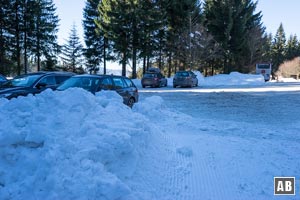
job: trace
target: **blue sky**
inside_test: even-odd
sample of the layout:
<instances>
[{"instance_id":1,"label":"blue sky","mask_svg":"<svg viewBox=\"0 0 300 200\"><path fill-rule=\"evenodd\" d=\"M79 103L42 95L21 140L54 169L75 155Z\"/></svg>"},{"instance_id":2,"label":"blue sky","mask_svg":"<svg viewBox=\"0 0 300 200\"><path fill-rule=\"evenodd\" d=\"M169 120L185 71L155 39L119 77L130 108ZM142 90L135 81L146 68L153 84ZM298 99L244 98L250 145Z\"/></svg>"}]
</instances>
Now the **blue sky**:
<instances>
[{"instance_id":1,"label":"blue sky","mask_svg":"<svg viewBox=\"0 0 300 200\"><path fill-rule=\"evenodd\" d=\"M299 10L300 6L300 0L258 0L257 11L262 11L263 16L262 21L266 28L266 31L275 35L276 31L282 21L283 24L287 39L291 34L295 34L300 38L300 14ZM70 31L74 22L77 27L78 33L81 38L83 34L82 23L82 14L85 3L85 0L54 0L60 20L60 24L58 36L58 40L60 44L63 44L68 38Z\"/></svg>"},{"instance_id":2,"label":"blue sky","mask_svg":"<svg viewBox=\"0 0 300 200\"><path fill-rule=\"evenodd\" d=\"M291 34L296 34L299 38L300 36L300 14L299 10L300 6L300 1L298 0L259 0L258 3L257 7L257 11L262 11L263 16L262 20L265 26L268 33L272 33L274 36L281 22L283 23L283 25L286 35L287 39Z\"/></svg>"}]
</instances>

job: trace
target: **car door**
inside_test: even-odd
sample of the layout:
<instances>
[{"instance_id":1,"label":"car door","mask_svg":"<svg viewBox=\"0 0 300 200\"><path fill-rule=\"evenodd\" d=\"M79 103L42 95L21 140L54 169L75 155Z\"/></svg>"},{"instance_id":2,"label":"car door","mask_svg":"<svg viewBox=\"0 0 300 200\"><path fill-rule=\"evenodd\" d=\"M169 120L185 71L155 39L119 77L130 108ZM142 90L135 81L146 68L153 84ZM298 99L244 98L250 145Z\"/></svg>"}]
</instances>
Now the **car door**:
<instances>
[{"instance_id":1,"label":"car door","mask_svg":"<svg viewBox=\"0 0 300 200\"><path fill-rule=\"evenodd\" d=\"M122 77L112 77L114 83L115 89L123 98L125 105L128 100L129 100L130 96L129 92L128 91L126 88L128 87L126 83L123 79Z\"/></svg>"},{"instance_id":2,"label":"car door","mask_svg":"<svg viewBox=\"0 0 300 200\"><path fill-rule=\"evenodd\" d=\"M57 75L56 77L55 75L56 87L58 86L71 77L71 75L66 76L68 75Z\"/></svg>"},{"instance_id":3,"label":"car door","mask_svg":"<svg viewBox=\"0 0 300 200\"><path fill-rule=\"evenodd\" d=\"M160 73L157 74L159 81L159 87L163 86L165 84L164 81L163 75Z\"/></svg>"},{"instance_id":4,"label":"car door","mask_svg":"<svg viewBox=\"0 0 300 200\"><path fill-rule=\"evenodd\" d=\"M193 72L189 72L190 76L191 76L192 82L193 85L191 86L195 86L197 83L196 76Z\"/></svg>"},{"instance_id":5,"label":"car door","mask_svg":"<svg viewBox=\"0 0 300 200\"><path fill-rule=\"evenodd\" d=\"M133 82L128 78L124 78L125 83L126 81L127 87L128 88L124 88L128 91L129 95L129 98L133 97L136 102L138 99L137 89Z\"/></svg>"},{"instance_id":6,"label":"car door","mask_svg":"<svg viewBox=\"0 0 300 200\"><path fill-rule=\"evenodd\" d=\"M49 88L54 89L56 89L56 83L55 76L53 75L48 75L43 77L36 83L34 87L35 89L33 93L39 93Z\"/></svg>"},{"instance_id":7,"label":"car door","mask_svg":"<svg viewBox=\"0 0 300 200\"><path fill-rule=\"evenodd\" d=\"M114 85L111 78L110 77L106 77L102 79L99 85L99 89L98 87L97 91L106 90L114 90Z\"/></svg>"}]
</instances>

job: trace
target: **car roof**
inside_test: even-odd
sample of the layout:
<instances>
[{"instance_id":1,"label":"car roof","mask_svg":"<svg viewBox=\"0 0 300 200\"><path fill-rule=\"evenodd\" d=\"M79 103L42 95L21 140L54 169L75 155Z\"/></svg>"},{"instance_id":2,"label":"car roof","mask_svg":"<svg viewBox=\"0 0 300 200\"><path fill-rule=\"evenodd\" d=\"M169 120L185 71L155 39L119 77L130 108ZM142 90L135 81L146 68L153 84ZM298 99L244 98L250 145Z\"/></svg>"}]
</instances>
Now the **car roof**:
<instances>
[{"instance_id":1,"label":"car roof","mask_svg":"<svg viewBox=\"0 0 300 200\"><path fill-rule=\"evenodd\" d=\"M25 74L21 74L20 76L25 76L40 75L49 75L53 74L60 75L68 75L72 76L76 74L72 72L58 71L39 71L37 72L33 72Z\"/></svg>"},{"instance_id":2,"label":"car roof","mask_svg":"<svg viewBox=\"0 0 300 200\"><path fill-rule=\"evenodd\" d=\"M185 70L181 70L176 72L177 73L189 72L193 72L191 71Z\"/></svg>"},{"instance_id":3,"label":"car roof","mask_svg":"<svg viewBox=\"0 0 300 200\"><path fill-rule=\"evenodd\" d=\"M145 74L163 74L160 72L158 72L146 71Z\"/></svg>"},{"instance_id":4,"label":"car roof","mask_svg":"<svg viewBox=\"0 0 300 200\"><path fill-rule=\"evenodd\" d=\"M58 74L67 75L65 74L72 75L76 75L76 74L72 72L60 71L41 71L37 72L29 73L30 74L37 74L35 75L42 74Z\"/></svg>"},{"instance_id":5,"label":"car roof","mask_svg":"<svg viewBox=\"0 0 300 200\"><path fill-rule=\"evenodd\" d=\"M110 77L114 77L127 78L128 80L128 77L116 75L111 75L97 74L80 74L82 75L77 75L73 76L76 78L77 77L93 77L97 78Z\"/></svg>"}]
</instances>

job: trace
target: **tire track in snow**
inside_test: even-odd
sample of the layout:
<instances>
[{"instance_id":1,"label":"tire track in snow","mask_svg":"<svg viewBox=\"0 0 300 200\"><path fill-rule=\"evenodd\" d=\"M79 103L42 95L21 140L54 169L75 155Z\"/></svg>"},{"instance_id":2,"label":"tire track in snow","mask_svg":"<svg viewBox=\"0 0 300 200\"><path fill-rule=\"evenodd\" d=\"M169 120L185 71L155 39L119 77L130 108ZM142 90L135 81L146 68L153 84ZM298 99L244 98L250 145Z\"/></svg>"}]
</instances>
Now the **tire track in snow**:
<instances>
[{"instance_id":1,"label":"tire track in snow","mask_svg":"<svg viewBox=\"0 0 300 200\"><path fill-rule=\"evenodd\" d=\"M213 199L241 199L241 195L235 193L237 183L229 182L231 174L223 174L224 170L222 168L224 163L220 163L217 159L216 152L211 149L219 147L212 147L208 141L212 140L213 142L215 136L207 140L210 136L202 132L204 132L212 127L208 127L199 129L196 132L190 133L191 127L182 125L172 129L165 137L169 143L173 144L174 151L175 155L171 155L170 159L173 159L173 165L178 165L175 168L169 167L167 162L164 170L168 172L169 180L166 190L171 193L173 199L184 200ZM241 174L239 171L233 173ZM186 152L177 151L179 150L182 150Z\"/></svg>"}]
</instances>

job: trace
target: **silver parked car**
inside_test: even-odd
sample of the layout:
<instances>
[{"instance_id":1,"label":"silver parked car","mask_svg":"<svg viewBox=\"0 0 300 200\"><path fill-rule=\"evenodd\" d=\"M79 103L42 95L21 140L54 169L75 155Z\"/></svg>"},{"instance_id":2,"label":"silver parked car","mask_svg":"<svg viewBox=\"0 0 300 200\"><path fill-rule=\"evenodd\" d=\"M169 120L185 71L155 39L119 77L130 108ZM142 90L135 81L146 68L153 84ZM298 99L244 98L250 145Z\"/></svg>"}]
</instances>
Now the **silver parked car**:
<instances>
[{"instance_id":1,"label":"silver parked car","mask_svg":"<svg viewBox=\"0 0 300 200\"><path fill-rule=\"evenodd\" d=\"M143 77L141 81L142 87L145 88L146 86L155 87L166 87L167 85L167 79L159 72L146 72Z\"/></svg>"},{"instance_id":2,"label":"silver parked car","mask_svg":"<svg viewBox=\"0 0 300 200\"><path fill-rule=\"evenodd\" d=\"M178 71L175 75L173 79L173 87L176 88L177 86L184 87L189 87L198 86L198 80L196 75L191 71Z\"/></svg>"}]
</instances>

